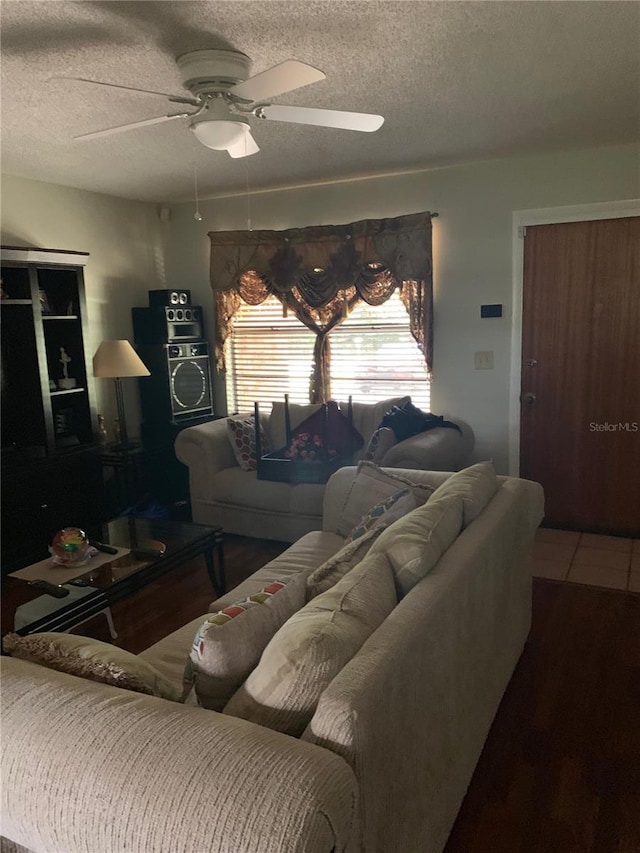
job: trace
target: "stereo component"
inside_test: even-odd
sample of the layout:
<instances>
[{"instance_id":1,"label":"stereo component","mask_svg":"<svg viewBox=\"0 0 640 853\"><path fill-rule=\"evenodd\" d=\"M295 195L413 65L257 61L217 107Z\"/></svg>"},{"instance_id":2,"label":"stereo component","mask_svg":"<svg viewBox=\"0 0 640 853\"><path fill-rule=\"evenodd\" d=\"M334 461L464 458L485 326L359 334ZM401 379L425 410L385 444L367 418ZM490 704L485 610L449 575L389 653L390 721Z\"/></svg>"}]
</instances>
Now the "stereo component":
<instances>
[{"instance_id":1,"label":"stereo component","mask_svg":"<svg viewBox=\"0 0 640 853\"><path fill-rule=\"evenodd\" d=\"M187 343L143 344L136 347L138 353L151 372L151 376L139 381L142 414L145 422L178 424L192 419L213 415L213 408L211 388L211 375L208 345L205 341Z\"/></svg>"},{"instance_id":2,"label":"stereo component","mask_svg":"<svg viewBox=\"0 0 640 853\"><path fill-rule=\"evenodd\" d=\"M152 290L148 291L149 297L149 307L175 306L182 306L190 304L191 300L191 294L190 290L171 290L164 289L160 290Z\"/></svg>"},{"instance_id":3,"label":"stereo component","mask_svg":"<svg viewBox=\"0 0 640 853\"><path fill-rule=\"evenodd\" d=\"M147 308L132 307L132 315L134 334L134 340L136 344L155 344L203 339L202 310L200 306L189 306L173 307L164 306Z\"/></svg>"}]
</instances>

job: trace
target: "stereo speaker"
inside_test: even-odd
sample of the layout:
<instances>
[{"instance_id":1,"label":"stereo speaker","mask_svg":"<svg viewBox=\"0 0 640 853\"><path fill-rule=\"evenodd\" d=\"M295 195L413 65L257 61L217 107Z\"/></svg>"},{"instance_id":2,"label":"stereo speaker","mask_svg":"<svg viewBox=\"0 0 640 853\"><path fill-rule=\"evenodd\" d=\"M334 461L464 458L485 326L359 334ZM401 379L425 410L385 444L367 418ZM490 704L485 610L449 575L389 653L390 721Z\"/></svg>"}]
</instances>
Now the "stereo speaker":
<instances>
[{"instance_id":1,"label":"stereo speaker","mask_svg":"<svg viewBox=\"0 0 640 853\"><path fill-rule=\"evenodd\" d=\"M202 309L198 306L186 305L185 307L170 307L164 306L145 308L136 307L132 308L132 315L134 334L134 343L139 344L165 343L196 340L203 339Z\"/></svg>"},{"instance_id":2,"label":"stereo speaker","mask_svg":"<svg viewBox=\"0 0 640 853\"><path fill-rule=\"evenodd\" d=\"M159 290L152 290L148 291L149 297L149 307L174 306L182 306L190 304L191 300L191 294L190 290L172 290L163 289Z\"/></svg>"},{"instance_id":3,"label":"stereo speaker","mask_svg":"<svg viewBox=\"0 0 640 853\"><path fill-rule=\"evenodd\" d=\"M207 342L200 341L188 343L136 345L137 352L151 372L150 376L139 380L142 414L144 422L167 423L177 424L213 414L210 362Z\"/></svg>"}]
</instances>

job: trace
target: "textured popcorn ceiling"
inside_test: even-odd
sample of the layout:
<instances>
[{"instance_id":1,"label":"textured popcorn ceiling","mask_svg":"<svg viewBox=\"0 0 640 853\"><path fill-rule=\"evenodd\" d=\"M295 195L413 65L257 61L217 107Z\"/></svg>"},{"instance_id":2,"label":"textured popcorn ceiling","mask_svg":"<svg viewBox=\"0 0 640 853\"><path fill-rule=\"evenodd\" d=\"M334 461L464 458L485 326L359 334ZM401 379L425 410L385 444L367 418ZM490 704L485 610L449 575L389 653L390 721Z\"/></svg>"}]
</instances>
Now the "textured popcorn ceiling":
<instances>
[{"instance_id":1,"label":"textured popcorn ceiling","mask_svg":"<svg viewBox=\"0 0 640 853\"><path fill-rule=\"evenodd\" d=\"M193 198L193 163L198 165L201 196L245 190L247 174L254 189L405 170L513 154L636 141L639 137L640 88L639 3L633 2L353 2L311 0L252 2L152 2L31 2L12 0L2 3L2 169L7 173L140 200L168 202ZM387 121L379 132L370 134L252 120L260 153L243 161L204 148L181 120L90 141L72 141L74 135L174 111L164 99L47 80L51 75L71 75L172 92L183 91L174 59L183 52L212 47L233 47L252 57L254 74L288 58L301 59L324 70L328 79L278 99L280 103L381 113Z\"/></svg>"}]
</instances>

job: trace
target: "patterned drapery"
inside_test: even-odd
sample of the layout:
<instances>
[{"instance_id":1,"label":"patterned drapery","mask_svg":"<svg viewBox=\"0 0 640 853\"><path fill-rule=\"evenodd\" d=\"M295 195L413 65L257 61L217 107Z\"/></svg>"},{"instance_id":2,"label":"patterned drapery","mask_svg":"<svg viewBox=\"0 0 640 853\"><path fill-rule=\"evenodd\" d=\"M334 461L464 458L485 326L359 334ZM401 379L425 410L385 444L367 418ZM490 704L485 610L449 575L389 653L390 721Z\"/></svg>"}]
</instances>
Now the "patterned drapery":
<instances>
[{"instance_id":1,"label":"patterned drapery","mask_svg":"<svg viewBox=\"0 0 640 853\"><path fill-rule=\"evenodd\" d=\"M273 294L316 335L310 397L313 402L330 399L329 370L331 330L346 318L361 299L371 305L382 305L398 288L409 315L411 332L423 353L429 372L432 365L432 271L431 214L427 212L380 220L364 220L346 225L318 226L280 231L210 232L211 250L210 278L216 304L215 338L217 367L224 369L224 345L232 329L233 319L242 302L256 306Z\"/></svg>"}]
</instances>

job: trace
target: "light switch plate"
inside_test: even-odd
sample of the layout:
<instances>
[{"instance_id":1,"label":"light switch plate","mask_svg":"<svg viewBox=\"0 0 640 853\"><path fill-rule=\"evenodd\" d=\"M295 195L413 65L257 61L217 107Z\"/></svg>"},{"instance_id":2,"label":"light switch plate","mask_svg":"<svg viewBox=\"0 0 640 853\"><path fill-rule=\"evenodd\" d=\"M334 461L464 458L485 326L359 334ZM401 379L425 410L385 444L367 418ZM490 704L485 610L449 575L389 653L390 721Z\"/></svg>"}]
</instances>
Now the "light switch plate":
<instances>
[{"instance_id":1,"label":"light switch plate","mask_svg":"<svg viewBox=\"0 0 640 853\"><path fill-rule=\"evenodd\" d=\"M475 352L474 357L474 366L476 370L487 369L491 371L494 367L493 359L494 355L494 351L481 351L479 352Z\"/></svg>"}]
</instances>

